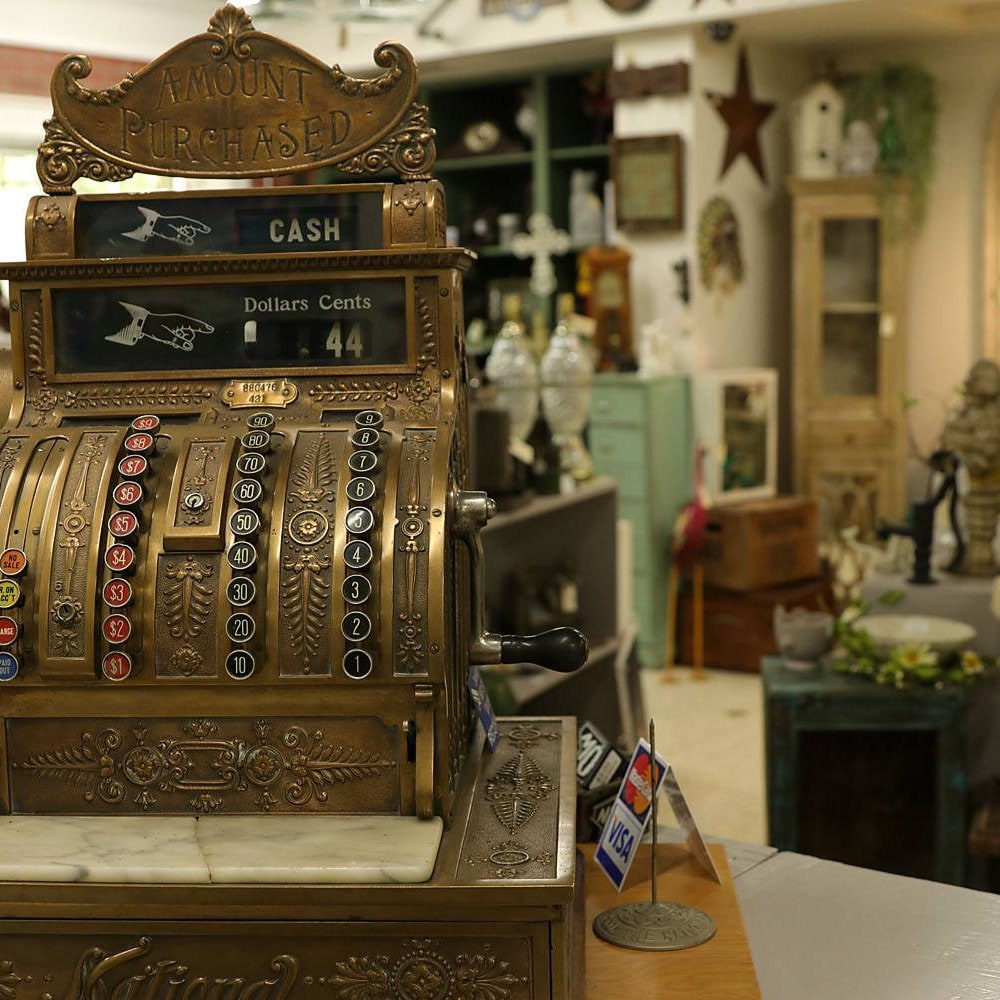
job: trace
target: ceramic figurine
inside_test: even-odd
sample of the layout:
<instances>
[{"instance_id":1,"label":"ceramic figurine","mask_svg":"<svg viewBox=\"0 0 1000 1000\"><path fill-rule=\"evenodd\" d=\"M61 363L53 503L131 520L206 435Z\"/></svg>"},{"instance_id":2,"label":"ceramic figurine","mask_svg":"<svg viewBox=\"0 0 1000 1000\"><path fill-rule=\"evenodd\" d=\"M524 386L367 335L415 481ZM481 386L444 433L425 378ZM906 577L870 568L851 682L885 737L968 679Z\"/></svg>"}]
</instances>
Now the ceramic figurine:
<instances>
[{"instance_id":1,"label":"ceramic figurine","mask_svg":"<svg viewBox=\"0 0 1000 1000\"><path fill-rule=\"evenodd\" d=\"M537 364L520 319L521 299L519 295L509 294L503 300L504 323L499 332L484 367L485 374L497 389L497 403L510 414L510 442L513 450L520 443L522 450L536 420L539 408L539 377Z\"/></svg>"},{"instance_id":2,"label":"ceramic figurine","mask_svg":"<svg viewBox=\"0 0 1000 1000\"><path fill-rule=\"evenodd\" d=\"M847 126L846 135L840 149L840 172L847 176L864 176L874 174L879 156L879 143L869 122L862 120L854 120Z\"/></svg>"},{"instance_id":3,"label":"ceramic figurine","mask_svg":"<svg viewBox=\"0 0 1000 1000\"><path fill-rule=\"evenodd\" d=\"M558 319L546 352L541 362L542 406L554 439L560 450L560 466L562 474L569 477L571 482L579 482L593 477L593 463L581 436L587 422L592 391L593 373L592 361L569 325L569 319L574 309L574 299L572 293L558 296Z\"/></svg>"},{"instance_id":4,"label":"ceramic figurine","mask_svg":"<svg viewBox=\"0 0 1000 1000\"><path fill-rule=\"evenodd\" d=\"M574 246L583 247L603 243L603 208L601 200L593 190L597 175L592 171L577 169L572 171L570 179L569 217L570 223L570 237Z\"/></svg>"},{"instance_id":5,"label":"ceramic figurine","mask_svg":"<svg viewBox=\"0 0 1000 1000\"><path fill-rule=\"evenodd\" d=\"M973 576L993 576L998 569L992 548L1000 512L1000 369L994 361L982 358L971 367L964 384L965 394L962 408L948 419L942 433L942 447L958 454L969 473L969 487L963 499L967 547L958 571Z\"/></svg>"}]
</instances>

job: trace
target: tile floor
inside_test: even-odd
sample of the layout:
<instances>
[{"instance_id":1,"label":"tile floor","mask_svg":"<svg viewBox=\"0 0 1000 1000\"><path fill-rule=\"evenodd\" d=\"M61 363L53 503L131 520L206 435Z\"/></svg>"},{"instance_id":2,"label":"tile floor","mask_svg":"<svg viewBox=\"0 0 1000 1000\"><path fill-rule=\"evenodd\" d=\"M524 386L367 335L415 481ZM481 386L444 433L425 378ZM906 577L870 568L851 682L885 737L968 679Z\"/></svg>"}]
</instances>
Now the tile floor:
<instances>
[{"instance_id":1,"label":"tile floor","mask_svg":"<svg viewBox=\"0 0 1000 1000\"><path fill-rule=\"evenodd\" d=\"M663 683L661 671L643 670L642 679L647 712L655 719L657 748L671 762L698 825L704 833L756 844L767 843L762 686L760 675L728 671L708 670L704 681L693 681L690 668L677 668L675 683Z\"/></svg>"}]
</instances>

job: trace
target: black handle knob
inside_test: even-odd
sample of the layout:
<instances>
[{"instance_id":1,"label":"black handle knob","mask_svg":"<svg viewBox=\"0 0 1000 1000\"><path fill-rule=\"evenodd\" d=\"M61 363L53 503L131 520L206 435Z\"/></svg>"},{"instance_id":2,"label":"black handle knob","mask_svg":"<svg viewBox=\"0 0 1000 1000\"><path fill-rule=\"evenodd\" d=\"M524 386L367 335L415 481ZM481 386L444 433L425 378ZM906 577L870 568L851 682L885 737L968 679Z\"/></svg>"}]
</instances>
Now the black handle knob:
<instances>
[{"instance_id":1,"label":"black handle knob","mask_svg":"<svg viewBox=\"0 0 1000 1000\"><path fill-rule=\"evenodd\" d=\"M501 636L501 662L506 664L515 663L532 663L557 672L570 673L580 668L586 661L589 653L587 638L579 631L569 627L560 627L530 636L510 635Z\"/></svg>"}]
</instances>

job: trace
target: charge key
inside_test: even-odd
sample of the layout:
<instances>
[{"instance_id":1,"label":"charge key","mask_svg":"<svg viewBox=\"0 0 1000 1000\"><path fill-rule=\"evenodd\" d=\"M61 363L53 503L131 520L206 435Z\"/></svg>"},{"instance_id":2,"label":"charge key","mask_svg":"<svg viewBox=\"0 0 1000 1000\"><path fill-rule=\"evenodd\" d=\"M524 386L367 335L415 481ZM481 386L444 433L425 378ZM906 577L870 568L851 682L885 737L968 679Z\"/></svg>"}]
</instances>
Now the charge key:
<instances>
[{"instance_id":1,"label":"charge key","mask_svg":"<svg viewBox=\"0 0 1000 1000\"><path fill-rule=\"evenodd\" d=\"M133 668L132 660L128 653L120 650L115 650L105 655L102 661L102 674L111 681L122 681L129 677Z\"/></svg>"},{"instance_id":2,"label":"charge key","mask_svg":"<svg viewBox=\"0 0 1000 1000\"><path fill-rule=\"evenodd\" d=\"M236 463L237 471L243 476L253 476L260 475L264 470L266 466L266 460L263 455L257 452L246 452L238 457Z\"/></svg>"},{"instance_id":3,"label":"charge key","mask_svg":"<svg viewBox=\"0 0 1000 1000\"><path fill-rule=\"evenodd\" d=\"M364 410L355 415L355 423L358 428L381 428L383 424L383 416L378 410Z\"/></svg>"},{"instance_id":4,"label":"charge key","mask_svg":"<svg viewBox=\"0 0 1000 1000\"><path fill-rule=\"evenodd\" d=\"M9 577L15 577L21 575L27 567L28 560L25 552L19 548L6 548L0 555L0 572Z\"/></svg>"},{"instance_id":5,"label":"charge key","mask_svg":"<svg viewBox=\"0 0 1000 1000\"><path fill-rule=\"evenodd\" d=\"M17 640L19 633L19 626L15 619L5 615L0 617L0 646L8 646L13 644Z\"/></svg>"},{"instance_id":6,"label":"charge key","mask_svg":"<svg viewBox=\"0 0 1000 1000\"><path fill-rule=\"evenodd\" d=\"M275 427L275 418L272 413L264 411L260 411L249 415L246 420L246 426L251 430L258 430L270 432Z\"/></svg>"},{"instance_id":7,"label":"charge key","mask_svg":"<svg viewBox=\"0 0 1000 1000\"><path fill-rule=\"evenodd\" d=\"M228 654L225 663L226 672L235 680L243 680L249 678L255 670L255 660L253 654L245 650L234 650Z\"/></svg>"},{"instance_id":8,"label":"charge key","mask_svg":"<svg viewBox=\"0 0 1000 1000\"><path fill-rule=\"evenodd\" d=\"M254 430L248 432L241 437L241 444L244 450L251 452L265 452L270 448L271 436L267 431L259 430Z\"/></svg>"},{"instance_id":9,"label":"charge key","mask_svg":"<svg viewBox=\"0 0 1000 1000\"><path fill-rule=\"evenodd\" d=\"M0 609L9 609L16 606L20 603L22 596L21 586L14 580L10 579L2 579L0 582Z\"/></svg>"},{"instance_id":10,"label":"charge key","mask_svg":"<svg viewBox=\"0 0 1000 1000\"><path fill-rule=\"evenodd\" d=\"M371 655L364 650L358 649L351 649L344 655L342 663L345 674L351 679L360 680L366 678L373 670L373 661Z\"/></svg>"},{"instance_id":11,"label":"charge key","mask_svg":"<svg viewBox=\"0 0 1000 1000\"><path fill-rule=\"evenodd\" d=\"M16 656L6 650L0 653L0 682L6 682L12 680L17 676L19 669L19 662Z\"/></svg>"},{"instance_id":12,"label":"charge key","mask_svg":"<svg viewBox=\"0 0 1000 1000\"><path fill-rule=\"evenodd\" d=\"M251 571L257 562L257 550L253 544L244 540L233 543L229 549L227 555L228 562L233 569L242 572Z\"/></svg>"},{"instance_id":13,"label":"charge key","mask_svg":"<svg viewBox=\"0 0 1000 1000\"><path fill-rule=\"evenodd\" d=\"M144 455L138 454L129 454L120 459L117 466L117 469L120 475L126 478L139 478L147 473L149 466L148 460Z\"/></svg>"},{"instance_id":14,"label":"charge key","mask_svg":"<svg viewBox=\"0 0 1000 1000\"><path fill-rule=\"evenodd\" d=\"M263 487L259 481L252 479L240 479L234 485L231 492L232 497L237 504L244 505L251 505L260 501L263 491Z\"/></svg>"}]
</instances>

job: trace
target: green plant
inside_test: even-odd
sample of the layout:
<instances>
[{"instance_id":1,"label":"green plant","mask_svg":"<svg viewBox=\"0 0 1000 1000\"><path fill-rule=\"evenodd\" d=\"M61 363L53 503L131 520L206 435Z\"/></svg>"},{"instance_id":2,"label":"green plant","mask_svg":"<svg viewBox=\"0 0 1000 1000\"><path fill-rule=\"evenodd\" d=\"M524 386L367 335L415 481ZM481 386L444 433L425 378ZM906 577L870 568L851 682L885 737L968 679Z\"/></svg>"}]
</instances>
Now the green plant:
<instances>
[{"instance_id":1,"label":"green plant","mask_svg":"<svg viewBox=\"0 0 1000 1000\"><path fill-rule=\"evenodd\" d=\"M987 672L996 668L996 662L969 649L940 652L918 643L901 645L888 650L878 647L869 633L855 624L868 608L863 602L854 602L836 620L834 633L836 644L831 663L833 671L871 678L878 684L905 690L914 687L930 687L941 689L950 686L966 686L977 681ZM879 603L895 603L883 598Z\"/></svg>"},{"instance_id":2,"label":"green plant","mask_svg":"<svg viewBox=\"0 0 1000 1000\"><path fill-rule=\"evenodd\" d=\"M911 186L911 213L895 221L905 227L909 224L918 226L925 216L930 185L934 171L934 153L938 108L934 78L919 66L904 63L880 65L849 80L845 88L845 124L858 119L869 121L878 136L880 153L876 171L884 178L883 199L891 203L896 181L907 179Z\"/></svg>"}]
</instances>

